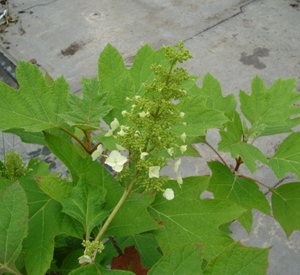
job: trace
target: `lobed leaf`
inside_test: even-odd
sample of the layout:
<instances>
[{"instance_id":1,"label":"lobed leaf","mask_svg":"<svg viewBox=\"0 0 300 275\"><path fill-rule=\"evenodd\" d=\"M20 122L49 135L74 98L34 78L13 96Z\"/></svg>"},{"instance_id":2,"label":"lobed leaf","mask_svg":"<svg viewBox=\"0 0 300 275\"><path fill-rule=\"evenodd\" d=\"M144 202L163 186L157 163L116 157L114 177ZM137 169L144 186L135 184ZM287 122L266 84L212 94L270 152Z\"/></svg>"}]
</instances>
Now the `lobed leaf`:
<instances>
[{"instance_id":1,"label":"lobed leaf","mask_svg":"<svg viewBox=\"0 0 300 275\"><path fill-rule=\"evenodd\" d=\"M218 200L199 200L200 194L206 189L208 182L208 177L190 177L183 180L182 188L179 188L177 182L171 180L168 187L172 187L175 193L175 198L171 201L167 201L162 195L158 196L149 209L151 214L165 227L161 229L153 232L159 243L163 253L165 253L185 243L194 243L204 245L204 256L208 259L218 254L233 242L230 236L220 230L219 227L224 224L228 223L240 216L245 210L230 201Z\"/></svg>"},{"instance_id":2,"label":"lobed leaf","mask_svg":"<svg viewBox=\"0 0 300 275\"><path fill-rule=\"evenodd\" d=\"M288 80L278 79L269 89L265 86L261 78L257 76L252 80L252 93L249 95L242 91L240 93L241 110L245 117L260 130L257 136L263 136L281 133L290 132L293 127L300 121L295 116L299 117L300 111L300 106L294 106L300 99L300 94L295 92L296 84L295 79L286 79Z\"/></svg>"},{"instance_id":3,"label":"lobed leaf","mask_svg":"<svg viewBox=\"0 0 300 275\"><path fill-rule=\"evenodd\" d=\"M108 124L112 122L114 118L118 118L120 123L122 124L123 120L121 113L124 110L130 109L131 105L130 101L126 101L126 97L130 97L135 96L134 83L129 73L124 64L123 58L117 50L112 45L108 44L101 53L99 58L98 65L98 71L100 82L100 90L107 92L107 104L111 105L114 107L108 115L104 119Z\"/></svg>"},{"instance_id":4,"label":"lobed leaf","mask_svg":"<svg viewBox=\"0 0 300 275\"><path fill-rule=\"evenodd\" d=\"M0 274L5 273L15 269L15 262L21 252L23 239L26 237L28 229L28 212L27 199L25 193L23 189L18 182L16 182L5 189L0 191L0 214L1 218L0 229ZM16 272L15 274L20 274ZM2 180L1 183L2 186Z\"/></svg>"},{"instance_id":5,"label":"lobed leaf","mask_svg":"<svg viewBox=\"0 0 300 275\"><path fill-rule=\"evenodd\" d=\"M233 158L241 157L244 163L253 174L256 170L256 161L259 161L267 165L267 159L265 156L258 148L251 144L247 143L244 139L243 127L241 122L240 117L236 112L231 121L226 123L225 127L226 129L220 131L221 139L218 145L218 150L225 152L230 152Z\"/></svg>"},{"instance_id":6,"label":"lobed leaf","mask_svg":"<svg viewBox=\"0 0 300 275\"><path fill-rule=\"evenodd\" d=\"M283 177L287 173L292 173L296 174L299 179L300 177L300 132L294 132L287 137L279 146L276 151L274 155L270 158L269 163L270 166L278 178Z\"/></svg>"},{"instance_id":7,"label":"lobed leaf","mask_svg":"<svg viewBox=\"0 0 300 275\"><path fill-rule=\"evenodd\" d=\"M62 211L74 218L81 223L85 231L86 235L90 235L93 229L101 223L109 214L109 212L104 210L105 199L106 193L105 189L100 185L96 186L90 185L86 180L82 179L78 181L76 186L72 188L69 195L66 199L61 202L63 207Z\"/></svg>"},{"instance_id":8,"label":"lobed leaf","mask_svg":"<svg viewBox=\"0 0 300 275\"><path fill-rule=\"evenodd\" d=\"M112 107L106 104L106 94L100 90L100 86L99 82L97 78L90 79L83 79L82 84L82 99L77 96L73 94L69 93L68 97L68 101L71 110L65 114L59 115L68 122L71 126L75 126L85 131L89 131L93 130L100 129L100 120L109 113Z\"/></svg>"},{"instance_id":9,"label":"lobed leaf","mask_svg":"<svg viewBox=\"0 0 300 275\"><path fill-rule=\"evenodd\" d=\"M20 87L17 91L2 82L0 84L1 97L0 106L0 130L2 131L16 128L20 128L30 132L38 132L48 129L60 127L65 123L59 115L68 111L69 109L67 101L67 97L69 90L68 85L63 77L58 78L52 85L48 85L38 67L27 62L19 62L19 63L16 69L16 74Z\"/></svg>"},{"instance_id":10,"label":"lobed leaf","mask_svg":"<svg viewBox=\"0 0 300 275\"><path fill-rule=\"evenodd\" d=\"M262 275L266 274L268 266L268 256L270 248L260 248L246 247L239 243L234 243L223 251L220 255L213 259L209 262L205 269L204 274L215 275L224 274L222 275L243 274L253 274Z\"/></svg>"},{"instance_id":11,"label":"lobed leaf","mask_svg":"<svg viewBox=\"0 0 300 275\"><path fill-rule=\"evenodd\" d=\"M216 78L214 78L211 74L207 73L204 77L201 89L200 89L202 96L203 94L206 98L206 107L209 108L218 110L224 112L228 118L232 118L235 114L236 106L236 102L233 94L228 95L225 97L223 97L221 87L219 83Z\"/></svg>"},{"instance_id":12,"label":"lobed leaf","mask_svg":"<svg viewBox=\"0 0 300 275\"><path fill-rule=\"evenodd\" d=\"M280 224L284 230L288 237L290 236L294 230L300 230L300 182L296 182L294 183L290 183L282 185L272 190L272 204L273 214L275 218Z\"/></svg>"},{"instance_id":13,"label":"lobed leaf","mask_svg":"<svg viewBox=\"0 0 300 275\"><path fill-rule=\"evenodd\" d=\"M162 257L160 261L155 264L150 270L148 274L150 275L161 274L167 274L180 275L184 274L195 275L199 275L204 274L201 268L203 260L202 251L202 247L194 244L189 244L184 246L175 248L169 253Z\"/></svg>"},{"instance_id":14,"label":"lobed leaf","mask_svg":"<svg viewBox=\"0 0 300 275\"><path fill-rule=\"evenodd\" d=\"M253 181L249 179L239 177L239 176L234 174L230 169L223 164L215 161L216 162L209 162L208 164L212 172L212 176L210 180L208 190L214 193L215 198L220 199L228 200L233 202L243 208L248 210L249 212L243 213L247 215L247 216L242 217L247 220L241 220L243 225L246 226L248 233L251 229L252 219L251 210L255 208L266 214L270 214L270 207L268 201L264 195L259 189L258 185Z\"/></svg>"}]
</instances>

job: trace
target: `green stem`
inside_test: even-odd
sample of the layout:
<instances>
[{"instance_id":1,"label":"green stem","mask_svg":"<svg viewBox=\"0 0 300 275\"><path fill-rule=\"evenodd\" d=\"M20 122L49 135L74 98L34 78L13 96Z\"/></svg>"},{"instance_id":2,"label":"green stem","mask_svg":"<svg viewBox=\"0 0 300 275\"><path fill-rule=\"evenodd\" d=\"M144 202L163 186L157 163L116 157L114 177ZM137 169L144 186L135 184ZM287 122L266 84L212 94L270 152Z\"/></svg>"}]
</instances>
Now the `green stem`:
<instances>
[{"instance_id":1,"label":"green stem","mask_svg":"<svg viewBox=\"0 0 300 275\"><path fill-rule=\"evenodd\" d=\"M264 187L270 191L273 192L274 188L270 187L262 182L256 179L246 176L242 174L238 174L239 177L251 180L255 182Z\"/></svg>"},{"instance_id":2,"label":"green stem","mask_svg":"<svg viewBox=\"0 0 300 275\"><path fill-rule=\"evenodd\" d=\"M60 129L69 135L77 141L82 147L86 152L90 154L90 152L83 142L75 135L71 132L64 128L60 128Z\"/></svg>"},{"instance_id":3,"label":"green stem","mask_svg":"<svg viewBox=\"0 0 300 275\"><path fill-rule=\"evenodd\" d=\"M103 237L104 234L120 209L131 192L133 187L135 183L135 179L137 175L137 173L127 187L125 187L124 194L123 192L122 196L118 202L108 218L103 225L95 239L95 242L100 241ZM92 260L94 261L96 257L97 253L95 250L94 255Z\"/></svg>"}]
</instances>

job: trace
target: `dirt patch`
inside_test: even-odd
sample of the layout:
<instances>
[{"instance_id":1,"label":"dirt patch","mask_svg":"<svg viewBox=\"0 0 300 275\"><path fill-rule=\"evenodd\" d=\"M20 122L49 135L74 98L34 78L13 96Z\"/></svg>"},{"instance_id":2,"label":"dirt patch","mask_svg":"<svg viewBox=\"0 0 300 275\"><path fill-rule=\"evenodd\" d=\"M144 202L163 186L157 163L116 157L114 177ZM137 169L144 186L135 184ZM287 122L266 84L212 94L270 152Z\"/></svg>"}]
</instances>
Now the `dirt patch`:
<instances>
[{"instance_id":1,"label":"dirt patch","mask_svg":"<svg viewBox=\"0 0 300 275\"><path fill-rule=\"evenodd\" d=\"M73 43L66 48L62 50L61 49L61 54L65 56L72 56L78 51L82 49L83 45L84 44L79 42L75 42Z\"/></svg>"}]
</instances>

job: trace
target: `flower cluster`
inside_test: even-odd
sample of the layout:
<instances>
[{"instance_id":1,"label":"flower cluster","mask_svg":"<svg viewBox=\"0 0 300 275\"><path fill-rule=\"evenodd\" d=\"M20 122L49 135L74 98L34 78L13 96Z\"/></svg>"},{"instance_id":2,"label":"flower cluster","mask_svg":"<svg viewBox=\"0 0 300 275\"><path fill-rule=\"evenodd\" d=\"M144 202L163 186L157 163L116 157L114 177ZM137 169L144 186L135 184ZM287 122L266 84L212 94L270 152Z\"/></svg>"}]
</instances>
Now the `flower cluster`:
<instances>
[{"instance_id":1,"label":"flower cluster","mask_svg":"<svg viewBox=\"0 0 300 275\"><path fill-rule=\"evenodd\" d=\"M170 63L168 67L155 64L151 66L155 76L152 82L143 86L139 94L125 99L131 103L129 109L121 111L121 115L125 118L126 124L121 125L116 117L110 124L110 128L104 136L116 138L117 150L112 150L108 156L103 155L104 148L100 144L92 155L93 160L97 159L99 156L106 157L105 164L109 165L118 175L119 179L124 179L125 175L129 181L134 177L137 183L143 187L145 191L158 190L165 192L163 194L166 199L172 199L175 195L169 189L165 189L164 186L170 177L160 175L161 169L168 164L167 158L173 158L181 154L184 154L187 149L186 140L186 134L182 133L179 139L172 131L172 127L179 124L184 124L185 113L178 109L178 103L186 96L186 92L181 83L190 78L185 69L176 67L177 64L183 62L191 57L188 51L183 48L183 43L179 43L176 47L166 47L165 51ZM180 160L177 160L174 167L178 184L182 185L182 179L179 170ZM122 149L127 150L127 157L121 154ZM126 173L122 171L127 162Z\"/></svg>"},{"instance_id":2,"label":"flower cluster","mask_svg":"<svg viewBox=\"0 0 300 275\"><path fill-rule=\"evenodd\" d=\"M85 247L84 255L78 258L79 264L93 263L92 262L92 258L94 253L98 252L101 253L104 249L104 245L102 242L98 241L91 241L93 242L87 241L83 241L82 245Z\"/></svg>"}]
</instances>

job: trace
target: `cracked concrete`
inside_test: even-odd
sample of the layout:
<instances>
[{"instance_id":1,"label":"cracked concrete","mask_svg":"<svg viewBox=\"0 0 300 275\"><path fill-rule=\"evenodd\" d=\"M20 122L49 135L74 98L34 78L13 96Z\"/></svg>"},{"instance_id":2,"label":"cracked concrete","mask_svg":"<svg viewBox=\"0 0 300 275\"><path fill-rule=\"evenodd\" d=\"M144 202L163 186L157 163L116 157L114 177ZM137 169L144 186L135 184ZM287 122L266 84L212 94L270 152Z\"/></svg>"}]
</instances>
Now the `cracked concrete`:
<instances>
[{"instance_id":1,"label":"cracked concrete","mask_svg":"<svg viewBox=\"0 0 300 275\"><path fill-rule=\"evenodd\" d=\"M278 78L296 78L300 85L300 54L299 50L300 40L300 11L296 1L290 0L192 0L188 1L178 0L130 0L126 1L94 0L85 1L77 0L52 1L42 0L15 0L10 2L9 12L19 16L19 22L9 27L6 33L0 34L3 53L13 60L28 60L35 59L42 68L55 78L61 75L65 76L73 93L81 90L80 82L82 77L93 77L97 72L97 61L99 54L108 42L114 45L124 57L126 65L130 65L138 48L143 44L148 43L157 49L164 44L173 44L182 39L194 58L185 64L192 74L202 76L209 72L219 80L225 94L233 93L237 96L240 89L246 91L250 90L251 81L255 75L260 75L268 86ZM279 225L271 218L254 211L254 225L249 236L237 222L232 224L233 236L245 244L266 247L272 246L268 275L295 275L300 273L300 235L297 231L287 239ZM187 176L197 174L210 173L205 161L215 158L204 145L196 145L203 158L184 158L183 163L182 175ZM0 144L4 144L0 153L13 147L22 152L29 158L32 154L46 159L50 156L44 149L28 145L24 145L10 135L4 135ZM272 186L295 179L291 174L282 179L277 179L267 167L261 166L254 176L259 180ZM259 139L256 144L268 155L272 154L284 136L279 135L270 139ZM216 147L219 139L217 131L211 130L208 134L210 143ZM56 159L50 159L55 165Z\"/></svg>"}]
</instances>

